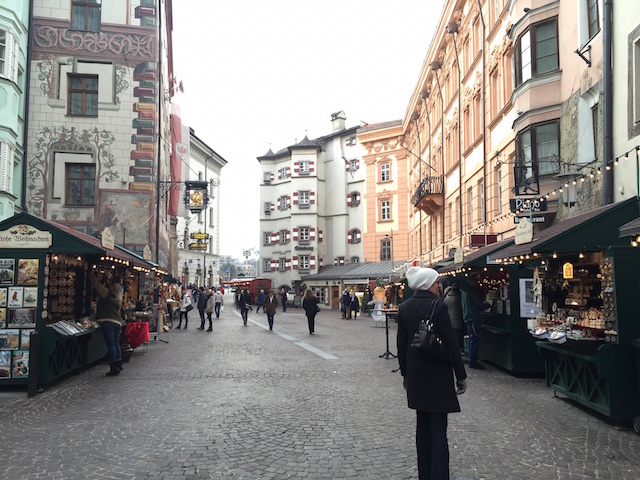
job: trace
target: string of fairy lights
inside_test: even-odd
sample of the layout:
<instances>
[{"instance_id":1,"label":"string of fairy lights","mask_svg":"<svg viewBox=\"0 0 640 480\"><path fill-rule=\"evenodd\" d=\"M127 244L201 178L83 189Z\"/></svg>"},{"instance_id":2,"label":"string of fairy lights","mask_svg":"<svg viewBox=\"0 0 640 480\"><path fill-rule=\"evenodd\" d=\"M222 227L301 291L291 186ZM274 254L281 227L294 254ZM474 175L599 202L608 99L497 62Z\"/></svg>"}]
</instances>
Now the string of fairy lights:
<instances>
[{"instance_id":1,"label":"string of fairy lights","mask_svg":"<svg viewBox=\"0 0 640 480\"><path fill-rule=\"evenodd\" d=\"M450 238L446 241L439 243L419 256L403 265L394 268L394 271L403 269L414 264L414 262L423 262L429 258L431 254L447 246L458 243L460 239L464 239L485 229L489 226L492 226L527 212L523 209L516 209L514 212L508 211L496 217L490 221L476 226L469 230L463 234L458 234ZM602 166L589 169L583 173L577 174L573 179L566 182L548 193L535 198L531 198L532 201L542 201L552 199L569 187L591 181L595 182L602 175L603 171ZM635 152L636 156L636 165L640 158L640 144L636 146L609 161L605 168L608 172L619 166L628 164L630 154ZM524 255L507 259L498 259L505 263L528 260L539 256L536 252L531 255ZM462 268L445 274L449 275L453 275L470 271L470 268ZM640 245L640 235L631 239L631 244L634 248ZM553 253L553 258L557 258L557 254ZM544 259L542 263L544 266Z\"/></svg>"}]
</instances>

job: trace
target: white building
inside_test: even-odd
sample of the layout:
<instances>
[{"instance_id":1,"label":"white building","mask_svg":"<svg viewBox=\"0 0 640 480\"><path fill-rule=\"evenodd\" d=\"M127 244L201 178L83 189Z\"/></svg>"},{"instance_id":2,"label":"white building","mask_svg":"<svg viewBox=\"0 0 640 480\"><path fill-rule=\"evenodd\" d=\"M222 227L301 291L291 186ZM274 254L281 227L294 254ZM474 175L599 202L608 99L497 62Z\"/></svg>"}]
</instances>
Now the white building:
<instances>
[{"instance_id":1,"label":"white building","mask_svg":"<svg viewBox=\"0 0 640 480\"><path fill-rule=\"evenodd\" d=\"M262 177L260 190L261 222L260 275L271 279L274 288L287 287L297 288L301 283L301 275L317 272L324 265L340 265L351 262L359 262L363 257L362 231L364 226L364 211L361 202L364 196L365 170L361 160L361 152L356 135L357 127L345 128L346 116L342 110L331 115L332 133L312 140L306 137L300 142L274 153L270 151L257 159L261 163Z\"/></svg>"},{"instance_id":2,"label":"white building","mask_svg":"<svg viewBox=\"0 0 640 480\"><path fill-rule=\"evenodd\" d=\"M221 180L221 169L227 164L226 160L194 134L194 130L183 126L183 138L186 138L184 130L188 130L189 148L182 165L182 180L187 181L207 181L209 201L205 209L196 214L192 214L184 205L182 201L178 213L178 222L176 228L178 240L178 275L185 285L193 284L207 287L220 285L220 208L221 204L219 192L219 187Z\"/></svg>"}]
</instances>

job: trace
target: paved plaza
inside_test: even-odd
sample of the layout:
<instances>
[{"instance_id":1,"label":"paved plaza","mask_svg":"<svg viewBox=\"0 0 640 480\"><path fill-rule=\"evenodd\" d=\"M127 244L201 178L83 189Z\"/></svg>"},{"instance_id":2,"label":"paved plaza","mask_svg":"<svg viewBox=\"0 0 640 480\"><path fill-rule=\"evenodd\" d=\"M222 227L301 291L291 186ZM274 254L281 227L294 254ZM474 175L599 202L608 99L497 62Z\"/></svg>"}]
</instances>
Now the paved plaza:
<instances>
[{"instance_id":1,"label":"paved plaza","mask_svg":"<svg viewBox=\"0 0 640 480\"><path fill-rule=\"evenodd\" d=\"M227 308L210 333L196 330L199 325L198 313L192 310L188 330L172 330L160 337L170 343L152 342L145 353L135 353L119 377L105 377L107 364L98 365L49 387L32 399L23 392L0 392L0 479L417 479L414 436L415 412L408 409L396 360L378 357L385 352L385 328L375 327L369 317L341 321L339 312L321 312L316 319L316 335L310 336L302 309L292 308L276 313L274 331L269 332L264 314L250 312L248 325L243 327L239 312L232 307L231 296L226 294ZM486 371L468 370L468 391L460 397L462 412L448 416L452 479L582 479L633 480L640 478L640 437L562 398L555 397L542 378L517 378L491 366ZM391 351L395 353L396 323L390 323Z\"/></svg>"}]
</instances>

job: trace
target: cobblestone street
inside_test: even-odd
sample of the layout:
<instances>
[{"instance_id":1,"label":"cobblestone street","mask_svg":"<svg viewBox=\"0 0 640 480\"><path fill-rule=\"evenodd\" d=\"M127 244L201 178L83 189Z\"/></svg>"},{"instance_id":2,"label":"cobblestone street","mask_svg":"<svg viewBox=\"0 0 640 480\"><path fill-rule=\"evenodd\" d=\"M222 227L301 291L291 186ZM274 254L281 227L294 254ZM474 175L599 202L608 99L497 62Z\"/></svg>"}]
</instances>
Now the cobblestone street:
<instances>
[{"instance_id":1,"label":"cobblestone street","mask_svg":"<svg viewBox=\"0 0 640 480\"><path fill-rule=\"evenodd\" d=\"M321 312L316 319L316 335L310 336L302 308L292 308L276 314L273 333L268 330L265 314L252 312L245 327L227 294L227 308L210 333L198 330L197 312L191 312L188 330L172 330L160 337L170 343L152 342L145 354L135 353L117 378L104 377L108 367L103 363L46 389L35 398L27 398L26 392L0 392L0 419L3 445L0 451L0 476L4 479L170 479L191 478L236 479L417 479L414 437L415 413L407 408L396 360L379 358L386 348L384 328L375 327L369 317L341 321L339 312ZM489 365L486 371L469 370L468 392L460 397L462 412L448 416L452 479L640 479L640 436L614 425L564 399L555 397L542 378L515 378ZM390 350L395 353L396 323L390 325Z\"/></svg>"}]
</instances>

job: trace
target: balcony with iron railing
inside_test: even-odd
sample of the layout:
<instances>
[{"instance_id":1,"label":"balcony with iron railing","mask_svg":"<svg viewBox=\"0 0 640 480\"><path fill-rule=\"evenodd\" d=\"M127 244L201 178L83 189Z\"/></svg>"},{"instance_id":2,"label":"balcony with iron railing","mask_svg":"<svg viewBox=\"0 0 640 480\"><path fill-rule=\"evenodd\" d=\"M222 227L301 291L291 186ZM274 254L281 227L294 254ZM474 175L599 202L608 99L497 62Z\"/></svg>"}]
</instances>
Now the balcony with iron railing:
<instances>
[{"instance_id":1,"label":"balcony with iron railing","mask_svg":"<svg viewBox=\"0 0 640 480\"><path fill-rule=\"evenodd\" d=\"M428 214L431 214L440 210L443 206L444 177L441 175L437 176L425 176L410 199L414 206Z\"/></svg>"}]
</instances>

